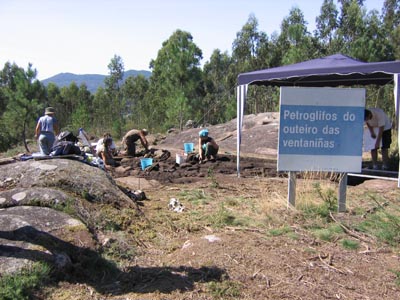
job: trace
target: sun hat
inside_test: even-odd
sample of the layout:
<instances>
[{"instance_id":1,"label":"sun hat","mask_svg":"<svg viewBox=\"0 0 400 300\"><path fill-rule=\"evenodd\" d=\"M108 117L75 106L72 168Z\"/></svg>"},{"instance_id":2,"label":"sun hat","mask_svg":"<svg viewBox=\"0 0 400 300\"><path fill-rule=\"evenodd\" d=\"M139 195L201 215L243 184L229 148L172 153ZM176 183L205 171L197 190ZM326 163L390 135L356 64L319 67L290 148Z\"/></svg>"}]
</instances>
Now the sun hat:
<instances>
[{"instance_id":1,"label":"sun hat","mask_svg":"<svg viewBox=\"0 0 400 300\"><path fill-rule=\"evenodd\" d=\"M200 131L199 134L200 137L207 137L208 135L208 130L206 129L204 129Z\"/></svg>"},{"instance_id":2,"label":"sun hat","mask_svg":"<svg viewBox=\"0 0 400 300\"><path fill-rule=\"evenodd\" d=\"M45 109L45 113L46 115L50 114L54 114L55 113L55 109L52 107L48 107Z\"/></svg>"}]
</instances>

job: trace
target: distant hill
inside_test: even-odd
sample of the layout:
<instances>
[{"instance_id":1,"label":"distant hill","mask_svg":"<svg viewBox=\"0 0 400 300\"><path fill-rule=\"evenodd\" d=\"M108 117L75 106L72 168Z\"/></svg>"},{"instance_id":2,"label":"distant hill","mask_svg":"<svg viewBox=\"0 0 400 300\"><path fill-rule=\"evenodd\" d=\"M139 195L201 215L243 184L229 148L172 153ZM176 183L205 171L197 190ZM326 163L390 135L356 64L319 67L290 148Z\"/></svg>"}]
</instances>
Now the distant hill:
<instances>
[{"instance_id":1,"label":"distant hill","mask_svg":"<svg viewBox=\"0 0 400 300\"><path fill-rule=\"evenodd\" d=\"M61 73L46 79L42 80L42 82L46 87L49 83L53 83L59 87L63 87L68 86L73 82L74 82L79 86L84 83L85 83L88 89L91 93L95 93L99 87L104 87L104 80L108 75L91 74L87 74L79 75L71 73ZM143 75L148 79L152 73L150 71L140 70L141 71L133 70L129 70L124 73L124 80L131 76Z\"/></svg>"}]
</instances>

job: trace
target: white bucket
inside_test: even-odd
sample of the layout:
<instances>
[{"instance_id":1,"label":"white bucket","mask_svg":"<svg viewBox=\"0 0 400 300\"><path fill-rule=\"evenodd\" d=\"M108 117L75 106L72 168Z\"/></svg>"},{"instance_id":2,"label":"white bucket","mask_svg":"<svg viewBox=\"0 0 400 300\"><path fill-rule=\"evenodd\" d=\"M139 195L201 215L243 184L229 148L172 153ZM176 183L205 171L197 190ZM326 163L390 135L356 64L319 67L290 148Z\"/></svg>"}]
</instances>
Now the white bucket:
<instances>
[{"instance_id":1,"label":"white bucket","mask_svg":"<svg viewBox=\"0 0 400 300\"><path fill-rule=\"evenodd\" d=\"M185 162L185 157L181 155L178 153L176 155L176 162L177 164L181 164Z\"/></svg>"}]
</instances>

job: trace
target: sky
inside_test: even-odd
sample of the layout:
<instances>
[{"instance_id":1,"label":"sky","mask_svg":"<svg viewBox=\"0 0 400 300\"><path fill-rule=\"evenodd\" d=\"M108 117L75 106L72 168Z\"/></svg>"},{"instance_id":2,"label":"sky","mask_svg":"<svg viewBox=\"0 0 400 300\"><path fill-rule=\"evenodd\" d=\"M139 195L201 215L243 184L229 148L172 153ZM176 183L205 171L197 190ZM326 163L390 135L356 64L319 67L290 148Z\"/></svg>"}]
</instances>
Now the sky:
<instances>
[{"instance_id":1,"label":"sky","mask_svg":"<svg viewBox=\"0 0 400 300\"><path fill-rule=\"evenodd\" d=\"M231 55L232 43L252 13L258 21L258 30L264 32L269 36L275 32L279 32L281 23L293 7L300 8L308 24L308 29L311 33L315 28L315 18L319 15L323 0L0 0L0 69L6 62L15 63L26 70L30 62L37 71L37 79L42 80L64 72L79 74L108 74L108 65L115 54L122 58L125 70L149 70L150 61L157 58L157 54L163 43L178 29L189 32L193 36L193 41L203 52L202 65L209 60L212 53L216 48ZM368 11L375 9L381 12L384 0L365 0L364 4Z\"/></svg>"}]
</instances>

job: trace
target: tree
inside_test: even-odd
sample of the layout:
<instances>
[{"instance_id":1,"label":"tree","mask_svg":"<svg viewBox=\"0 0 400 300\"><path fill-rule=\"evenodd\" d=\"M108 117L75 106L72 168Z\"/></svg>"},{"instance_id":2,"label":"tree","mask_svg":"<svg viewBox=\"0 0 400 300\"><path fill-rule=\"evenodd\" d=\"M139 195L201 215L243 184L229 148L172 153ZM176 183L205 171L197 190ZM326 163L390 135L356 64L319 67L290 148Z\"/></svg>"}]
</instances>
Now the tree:
<instances>
[{"instance_id":1,"label":"tree","mask_svg":"<svg viewBox=\"0 0 400 300\"><path fill-rule=\"evenodd\" d=\"M400 59L400 2L397 0L385 0L382 11L383 19L383 24L385 31L389 36L389 41L392 48L393 52L394 59Z\"/></svg>"},{"instance_id":2,"label":"tree","mask_svg":"<svg viewBox=\"0 0 400 300\"><path fill-rule=\"evenodd\" d=\"M96 92L94 96L93 103L93 126L98 136L99 135L103 135L104 132L109 132L113 121L114 117L111 110L109 98L108 94L103 87L99 87Z\"/></svg>"},{"instance_id":3,"label":"tree","mask_svg":"<svg viewBox=\"0 0 400 300\"><path fill-rule=\"evenodd\" d=\"M349 0L341 0L342 5L341 10L341 14L339 18L338 39L342 41L342 46L339 52L355 57L354 54L359 46L359 42L355 45L356 40L361 37L366 27L365 20L366 10L362 6L363 1Z\"/></svg>"},{"instance_id":4,"label":"tree","mask_svg":"<svg viewBox=\"0 0 400 300\"><path fill-rule=\"evenodd\" d=\"M72 127L72 121L71 117L74 111L78 108L79 104L79 88L75 82L71 82L69 86L62 87L60 90L60 101L56 105L57 111L62 111L64 114L57 114L57 120L59 121L60 127Z\"/></svg>"},{"instance_id":5,"label":"tree","mask_svg":"<svg viewBox=\"0 0 400 300\"><path fill-rule=\"evenodd\" d=\"M236 33L236 38L233 43L232 50L232 63L230 66L230 70L229 75L234 74L235 82L231 86L236 86L236 78L239 73L262 69L272 66L274 58L276 58L276 55L280 56L275 50L279 49L269 42L267 35L263 32L258 30L258 21L252 13L240 32ZM250 90L249 88L246 108L248 113L256 113L265 108L266 103L270 104L266 99L265 88L253 86ZM232 97L231 106L237 104Z\"/></svg>"},{"instance_id":6,"label":"tree","mask_svg":"<svg viewBox=\"0 0 400 300\"><path fill-rule=\"evenodd\" d=\"M316 28L315 35L318 39L323 48L321 52L327 55L336 53L338 48L337 44L336 31L338 27L338 18L339 12L336 6L332 0L324 0L320 10L320 15L316 19Z\"/></svg>"},{"instance_id":7,"label":"tree","mask_svg":"<svg viewBox=\"0 0 400 300\"><path fill-rule=\"evenodd\" d=\"M150 80L149 92L146 97L147 101L146 113L152 126L160 128L161 123L168 127L173 126L178 126L182 128L184 120L189 118L192 119L198 115L201 104L199 97L203 94L201 80L201 71L199 67L202 56L202 52L193 41L193 36L189 33L181 30L177 30L171 35L169 39L162 43L162 47L158 52L157 59L150 61L150 67L153 71Z\"/></svg>"},{"instance_id":8,"label":"tree","mask_svg":"<svg viewBox=\"0 0 400 300\"><path fill-rule=\"evenodd\" d=\"M383 25L376 10L373 10L366 15L365 22L365 28L362 32L361 35L356 38L351 48L350 47L352 56L356 57L361 60L370 62L386 60L391 60L394 58L392 48L387 38L387 34L384 29Z\"/></svg>"},{"instance_id":9,"label":"tree","mask_svg":"<svg viewBox=\"0 0 400 300\"><path fill-rule=\"evenodd\" d=\"M233 110L230 109L232 101L230 100L234 99L234 92L228 75L231 64L231 59L227 52L221 53L220 49L215 49L212 54L209 62L206 62L203 69L203 79L205 94L203 101L204 105L202 107L202 116L200 120L195 121L200 122L215 124L229 120L234 116L229 113Z\"/></svg>"},{"instance_id":10,"label":"tree","mask_svg":"<svg viewBox=\"0 0 400 300\"><path fill-rule=\"evenodd\" d=\"M87 88L86 84L81 84L79 88L77 98L78 102L77 106L72 113L71 118L72 124L71 131L78 132L79 128L83 128L86 130L91 130L93 123L93 114L92 107L93 97L90 92Z\"/></svg>"},{"instance_id":11,"label":"tree","mask_svg":"<svg viewBox=\"0 0 400 300\"><path fill-rule=\"evenodd\" d=\"M125 100L126 105L125 110L126 114L127 126L126 130L137 128L148 127L145 121L145 116L144 118L145 110L144 111L145 103L145 97L147 92L149 88L149 80L142 75L132 76L128 77L122 87L122 93Z\"/></svg>"},{"instance_id":12,"label":"tree","mask_svg":"<svg viewBox=\"0 0 400 300\"><path fill-rule=\"evenodd\" d=\"M108 66L109 72L109 76L105 80L105 89L108 95L110 102L108 106L110 112L114 118L112 126L113 128L113 132L118 136L122 136L122 130L124 126L124 109L125 105L123 99L121 91L121 86L123 83L124 69L124 65L121 57L115 54Z\"/></svg>"},{"instance_id":13,"label":"tree","mask_svg":"<svg viewBox=\"0 0 400 300\"><path fill-rule=\"evenodd\" d=\"M258 31L258 21L252 13L249 17L247 22L237 34L232 46L232 59L237 67L236 70L239 73L269 67L268 46L269 48L268 38L265 32Z\"/></svg>"},{"instance_id":14,"label":"tree","mask_svg":"<svg viewBox=\"0 0 400 300\"><path fill-rule=\"evenodd\" d=\"M290 10L289 16L284 19L281 25L281 31L280 42L286 44L286 50L282 58L282 64L286 65L295 63L303 61L308 59L313 58L313 50L311 41L311 37L307 29L307 23L304 18L304 15L300 9L295 7Z\"/></svg>"},{"instance_id":15,"label":"tree","mask_svg":"<svg viewBox=\"0 0 400 300\"><path fill-rule=\"evenodd\" d=\"M44 109L45 95L45 88L36 78L37 73L30 63L26 71L14 64L10 67L8 63L2 73L2 87L4 95L7 99L7 104L4 112L1 117L0 123L1 123L4 131L7 131L8 135L7 137L2 136L2 139L7 138L6 142L13 142L22 141L27 152L30 152L27 141L28 134L27 130L31 131L30 137L33 135L37 114ZM0 148L4 149L11 146L2 144Z\"/></svg>"}]
</instances>

